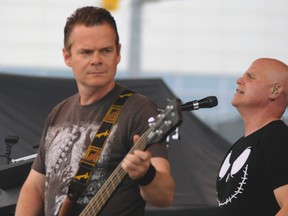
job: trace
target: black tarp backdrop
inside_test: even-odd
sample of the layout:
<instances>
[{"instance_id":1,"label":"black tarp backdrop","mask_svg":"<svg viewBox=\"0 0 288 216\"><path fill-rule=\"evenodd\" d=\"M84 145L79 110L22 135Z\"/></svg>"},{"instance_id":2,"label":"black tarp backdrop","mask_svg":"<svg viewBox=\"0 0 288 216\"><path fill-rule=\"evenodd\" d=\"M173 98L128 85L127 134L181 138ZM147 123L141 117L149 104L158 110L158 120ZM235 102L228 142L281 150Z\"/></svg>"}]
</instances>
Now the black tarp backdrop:
<instances>
[{"instance_id":1,"label":"black tarp backdrop","mask_svg":"<svg viewBox=\"0 0 288 216\"><path fill-rule=\"evenodd\" d=\"M217 215L216 206L216 193L215 186L218 170L223 157L230 145L227 141L213 131L196 117L192 112L183 112L183 123L179 126L180 141L172 141L168 149L172 174L176 182L176 186L174 202L172 206L166 209L155 208L148 205L146 215L173 215L180 214L181 216L188 215ZM14 135L19 136L19 142L12 147L12 151L11 158L15 159L34 154L38 151L32 147L38 145L46 117L53 106L65 98L77 92L76 84L73 79L55 78L47 78L4 74L0 74L0 155L5 154L5 144L4 139L10 135ZM161 79L123 79L118 81L123 84L134 90L152 98L159 107L165 107L167 103L167 99L175 98L174 94L165 84ZM0 158L0 175L2 170L7 170L11 165L6 165L6 158ZM17 181L17 174L26 175L27 171L19 172L19 170L13 175L8 177ZM4 190L0 191L0 198L9 192L12 188L6 191ZM13 163L13 167L18 166Z\"/></svg>"}]
</instances>

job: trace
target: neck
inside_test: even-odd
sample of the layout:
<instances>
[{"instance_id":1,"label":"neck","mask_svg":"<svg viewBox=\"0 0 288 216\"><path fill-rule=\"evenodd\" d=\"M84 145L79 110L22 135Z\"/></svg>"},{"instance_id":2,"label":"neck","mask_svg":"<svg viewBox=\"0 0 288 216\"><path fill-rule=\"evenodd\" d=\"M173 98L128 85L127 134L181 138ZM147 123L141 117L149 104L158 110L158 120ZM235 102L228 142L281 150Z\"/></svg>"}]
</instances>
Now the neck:
<instances>
[{"instance_id":1,"label":"neck","mask_svg":"<svg viewBox=\"0 0 288 216\"><path fill-rule=\"evenodd\" d=\"M115 82L112 82L102 87L94 87L82 89L79 88L80 102L81 105L88 105L94 103L98 101L111 91L114 87L115 86Z\"/></svg>"},{"instance_id":2,"label":"neck","mask_svg":"<svg viewBox=\"0 0 288 216\"><path fill-rule=\"evenodd\" d=\"M276 120L280 120L281 118L282 117L278 115L274 115L268 114L270 115L264 115L263 113L259 112L255 112L251 113L247 113L245 116L243 113L241 115L243 119L244 125L244 136L247 136L253 133L271 122Z\"/></svg>"}]
</instances>

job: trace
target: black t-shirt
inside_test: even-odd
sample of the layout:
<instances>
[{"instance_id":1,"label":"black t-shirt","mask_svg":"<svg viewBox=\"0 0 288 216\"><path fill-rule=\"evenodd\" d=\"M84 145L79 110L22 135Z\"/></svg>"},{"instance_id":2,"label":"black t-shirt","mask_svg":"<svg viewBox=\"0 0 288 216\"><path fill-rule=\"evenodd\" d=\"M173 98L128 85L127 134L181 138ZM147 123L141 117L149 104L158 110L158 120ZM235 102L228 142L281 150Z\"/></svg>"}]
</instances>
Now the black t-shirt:
<instances>
[{"instance_id":1,"label":"black t-shirt","mask_svg":"<svg viewBox=\"0 0 288 216\"><path fill-rule=\"evenodd\" d=\"M273 216L278 212L280 208L274 196L273 190L288 183L288 127L281 120L272 122L250 135L239 139L230 149L224 159L219 172L217 180L218 204L222 211L223 215L228 216L253 216L257 215L266 216Z\"/></svg>"},{"instance_id":2,"label":"black t-shirt","mask_svg":"<svg viewBox=\"0 0 288 216\"><path fill-rule=\"evenodd\" d=\"M60 207L67 193L68 185L71 179L75 174L78 169L78 164L95 134L105 114L114 101L125 88L117 84L115 88L100 100L93 104L86 106L79 105L79 95L77 94L65 100L55 107L48 116L41 141L39 152L33 165L33 169L46 175L45 190L45 216L57 215ZM75 212L82 209L91 199L128 152L133 144L133 135L137 134L141 135L147 129L148 125L147 120L158 113L157 108L152 101L140 94L135 94L128 98L117 121L111 130L104 147L92 174L88 185L82 196L77 200L77 206ZM139 186L127 176L115 192L104 208L100 215L110 216L131 215L144 215L144 211L145 203L140 194ZM167 157L167 151L165 145L159 144L153 144L147 148L151 153L153 157Z\"/></svg>"}]
</instances>

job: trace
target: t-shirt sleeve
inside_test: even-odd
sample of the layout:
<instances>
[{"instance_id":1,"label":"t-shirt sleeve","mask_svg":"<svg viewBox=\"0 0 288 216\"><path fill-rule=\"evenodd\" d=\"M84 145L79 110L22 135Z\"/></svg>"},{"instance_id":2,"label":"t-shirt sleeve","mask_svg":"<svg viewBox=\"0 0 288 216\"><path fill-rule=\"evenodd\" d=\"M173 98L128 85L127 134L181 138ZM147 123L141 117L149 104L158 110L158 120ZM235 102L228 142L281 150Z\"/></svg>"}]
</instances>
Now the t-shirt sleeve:
<instances>
[{"instance_id":1,"label":"t-shirt sleeve","mask_svg":"<svg viewBox=\"0 0 288 216\"><path fill-rule=\"evenodd\" d=\"M42 136L40 143L40 145L38 151L37 156L34 161L32 165L32 169L45 175L46 171L45 166L45 147L44 136Z\"/></svg>"},{"instance_id":2,"label":"t-shirt sleeve","mask_svg":"<svg viewBox=\"0 0 288 216\"><path fill-rule=\"evenodd\" d=\"M272 189L275 189L281 186L288 184L288 159L287 155L288 151L288 131L283 129L284 128L275 128L278 130L274 130L272 139L269 139L270 143L267 144L268 148L266 150L267 154L266 159L268 163L267 164L267 178L268 178L271 185Z\"/></svg>"},{"instance_id":3,"label":"t-shirt sleeve","mask_svg":"<svg viewBox=\"0 0 288 216\"><path fill-rule=\"evenodd\" d=\"M288 159L287 155L288 151L288 142L283 146L275 146L275 147L271 152L272 158L268 168L269 172L268 174L272 188L275 189L284 185L288 184ZM276 149L277 147L277 151L275 151Z\"/></svg>"},{"instance_id":4,"label":"t-shirt sleeve","mask_svg":"<svg viewBox=\"0 0 288 216\"><path fill-rule=\"evenodd\" d=\"M40 140L40 143L38 151L37 156L34 161L32 165L32 169L45 175L46 174L45 161L45 140L46 132L48 127L49 121L53 112L54 111L52 111L47 118L45 124L42 134L42 136Z\"/></svg>"},{"instance_id":5,"label":"t-shirt sleeve","mask_svg":"<svg viewBox=\"0 0 288 216\"><path fill-rule=\"evenodd\" d=\"M134 116L133 121L134 134L137 134L142 135L149 127L148 119L153 118L155 118L159 112L158 113L158 108L150 99L143 96L141 96L137 98L139 99L134 100L134 104L130 104L131 107L129 107L137 110L134 110L136 115ZM147 146L147 150L151 153L152 157L162 157L168 159L167 154L168 156L167 150L166 143L164 140L163 142L157 143L149 143Z\"/></svg>"}]
</instances>

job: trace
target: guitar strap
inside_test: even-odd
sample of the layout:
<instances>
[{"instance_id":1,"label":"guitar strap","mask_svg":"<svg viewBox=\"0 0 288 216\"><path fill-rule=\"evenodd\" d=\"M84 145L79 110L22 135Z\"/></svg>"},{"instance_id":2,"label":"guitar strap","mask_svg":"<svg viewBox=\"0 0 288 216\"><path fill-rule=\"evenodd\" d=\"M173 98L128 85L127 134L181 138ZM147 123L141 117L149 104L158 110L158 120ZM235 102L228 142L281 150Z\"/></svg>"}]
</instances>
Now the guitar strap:
<instances>
[{"instance_id":1,"label":"guitar strap","mask_svg":"<svg viewBox=\"0 0 288 216\"><path fill-rule=\"evenodd\" d=\"M84 156L80 161L78 170L75 175L72 179L69 186L68 191L68 197L71 201L75 201L79 197L86 187L93 171L93 169L99 158L108 136L113 126L116 122L123 107L127 99L134 94L131 90L127 89L122 92L111 106L107 112L100 125L93 139L88 147Z\"/></svg>"}]
</instances>

